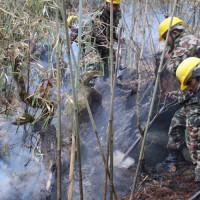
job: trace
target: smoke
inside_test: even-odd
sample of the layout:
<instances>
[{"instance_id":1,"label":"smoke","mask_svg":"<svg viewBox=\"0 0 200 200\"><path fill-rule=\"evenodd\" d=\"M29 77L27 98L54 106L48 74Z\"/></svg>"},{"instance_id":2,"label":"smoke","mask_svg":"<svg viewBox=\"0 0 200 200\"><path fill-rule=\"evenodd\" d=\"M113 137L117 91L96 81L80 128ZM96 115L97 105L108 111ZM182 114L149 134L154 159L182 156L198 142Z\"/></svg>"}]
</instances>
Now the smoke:
<instances>
[{"instance_id":1,"label":"smoke","mask_svg":"<svg viewBox=\"0 0 200 200\"><path fill-rule=\"evenodd\" d=\"M10 182L11 184L11 179L8 175L4 173L4 168L5 168L2 162L0 162L0 171L1 169L0 178L0 199L6 199L7 197L7 195L11 187Z\"/></svg>"},{"instance_id":2,"label":"smoke","mask_svg":"<svg viewBox=\"0 0 200 200\"><path fill-rule=\"evenodd\" d=\"M8 172L4 163L3 165L1 161L0 168L1 172L0 177L0 200L14 200L19 199L23 200L28 199L42 199L46 196L48 196L48 191L46 191L45 185L47 181L48 174L47 172L42 165L28 170L29 171L21 171L21 173L11 173L13 169L12 166Z\"/></svg>"},{"instance_id":3,"label":"smoke","mask_svg":"<svg viewBox=\"0 0 200 200\"><path fill-rule=\"evenodd\" d=\"M43 158L39 154L36 159L32 154L31 150L23 145L24 143L22 140L24 132L23 127L20 127L18 131L16 132L17 127L12 125L4 118L0 115L0 136L5 139L2 142L0 139L0 149L2 149L6 146L6 151L0 158L0 200L14 200L18 199L23 200L31 199L33 200L46 199L46 197L50 195L50 187L48 192L46 188L48 179L52 175L45 167L42 163ZM30 139L25 142L30 142ZM35 142L33 140L33 145Z\"/></svg>"}]
</instances>

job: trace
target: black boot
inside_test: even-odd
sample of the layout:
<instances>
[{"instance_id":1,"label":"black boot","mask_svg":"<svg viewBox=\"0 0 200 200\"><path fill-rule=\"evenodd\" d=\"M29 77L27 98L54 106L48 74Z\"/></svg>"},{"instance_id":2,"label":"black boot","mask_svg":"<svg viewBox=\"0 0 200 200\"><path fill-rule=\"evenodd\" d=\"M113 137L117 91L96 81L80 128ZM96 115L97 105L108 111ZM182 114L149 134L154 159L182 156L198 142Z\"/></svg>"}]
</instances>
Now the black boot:
<instances>
[{"instance_id":1,"label":"black boot","mask_svg":"<svg viewBox=\"0 0 200 200\"><path fill-rule=\"evenodd\" d=\"M159 172L169 172L176 171L177 166L179 162L184 160L182 154L181 156L181 152L177 150L171 150L168 156L163 162L156 165L156 171Z\"/></svg>"}]
</instances>

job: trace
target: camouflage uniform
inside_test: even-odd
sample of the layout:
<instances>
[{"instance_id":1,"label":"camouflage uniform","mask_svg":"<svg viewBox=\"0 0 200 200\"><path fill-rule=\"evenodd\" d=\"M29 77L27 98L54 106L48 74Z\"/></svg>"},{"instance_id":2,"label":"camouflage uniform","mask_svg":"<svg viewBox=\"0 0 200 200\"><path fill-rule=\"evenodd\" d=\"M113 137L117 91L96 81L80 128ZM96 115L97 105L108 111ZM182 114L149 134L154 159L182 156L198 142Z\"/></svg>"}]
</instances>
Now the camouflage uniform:
<instances>
[{"instance_id":1,"label":"camouflage uniform","mask_svg":"<svg viewBox=\"0 0 200 200\"><path fill-rule=\"evenodd\" d=\"M82 47L83 51L83 57L86 56L92 52L90 51L95 52L91 55L97 54L97 58L94 59L97 60L101 59L100 60L104 67L104 73L105 77L109 77L109 60L110 38L110 9L106 6L104 6L99 9L93 15L88 21L83 23ZM121 11L118 9L117 11L113 13L113 37L114 41L117 41L117 27L119 23L119 21L121 17ZM71 29L71 41L76 41L78 36L78 24Z\"/></svg>"},{"instance_id":2,"label":"camouflage uniform","mask_svg":"<svg viewBox=\"0 0 200 200\"><path fill-rule=\"evenodd\" d=\"M179 97L179 101L183 106L182 108L177 111L172 119L168 134L169 134L168 148L181 150L182 148L185 144L185 137L186 121L187 111L188 107L196 101L197 100L187 92L188 93L180 93ZM175 73L177 68L182 61L188 57L197 56L195 57L200 57L200 39L193 35L188 33L183 32L175 38L175 47L173 51L172 50L172 54L167 62L167 67L166 65L167 70L171 72L175 77Z\"/></svg>"},{"instance_id":3,"label":"camouflage uniform","mask_svg":"<svg viewBox=\"0 0 200 200\"><path fill-rule=\"evenodd\" d=\"M181 62L185 59L189 57L200 57L200 38L197 37L191 34L187 33L184 32L177 36L176 37L174 44L175 47L169 60L167 66L166 66L169 71L175 75L177 67L178 67Z\"/></svg>"},{"instance_id":4,"label":"camouflage uniform","mask_svg":"<svg viewBox=\"0 0 200 200\"><path fill-rule=\"evenodd\" d=\"M81 71L85 71L86 73L93 70L100 70L99 63L100 65L101 59L97 51L93 46L91 43L92 37L91 39L92 31L92 26L91 19L82 22L82 40L81 44L82 52L81 50L82 56L82 60L81 60L83 68L86 68ZM77 19L73 24L70 29L71 30L70 34L70 38L71 42L74 42L78 44L78 31L79 23Z\"/></svg>"},{"instance_id":5,"label":"camouflage uniform","mask_svg":"<svg viewBox=\"0 0 200 200\"><path fill-rule=\"evenodd\" d=\"M185 105L186 121L186 125L185 138L186 144L189 150L192 160L193 164L195 164L196 165L195 170L195 175L196 181L200 181L200 84L199 82L194 92L193 91L194 95L190 102L186 107Z\"/></svg>"},{"instance_id":6,"label":"camouflage uniform","mask_svg":"<svg viewBox=\"0 0 200 200\"><path fill-rule=\"evenodd\" d=\"M109 75L109 60L110 40L110 10L107 6L103 6L97 14L94 14L92 23L93 21L92 30L93 28L92 35L92 42L94 47L98 52L102 60L102 64L104 65L104 76L106 79ZM119 23L119 21L121 17L121 11L118 9L117 11L113 13L113 37L114 41L117 41L118 40L117 33L117 27Z\"/></svg>"}]
</instances>

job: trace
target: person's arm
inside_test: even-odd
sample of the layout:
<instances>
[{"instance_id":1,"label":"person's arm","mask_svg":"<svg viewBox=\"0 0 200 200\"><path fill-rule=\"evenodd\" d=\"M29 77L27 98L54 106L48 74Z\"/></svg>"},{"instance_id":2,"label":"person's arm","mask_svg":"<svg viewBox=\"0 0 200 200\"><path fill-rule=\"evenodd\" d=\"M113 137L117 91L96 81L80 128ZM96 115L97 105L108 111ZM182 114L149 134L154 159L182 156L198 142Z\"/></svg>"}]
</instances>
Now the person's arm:
<instances>
[{"instance_id":1,"label":"person's arm","mask_svg":"<svg viewBox=\"0 0 200 200\"><path fill-rule=\"evenodd\" d=\"M108 38L104 35L104 31L107 27L103 24L101 24L101 21L97 19L96 18L94 22L93 20L93 32L92 36L93 38L99 46L103 46L109 49L109 42Z\"/></svg>"}]
</instances>

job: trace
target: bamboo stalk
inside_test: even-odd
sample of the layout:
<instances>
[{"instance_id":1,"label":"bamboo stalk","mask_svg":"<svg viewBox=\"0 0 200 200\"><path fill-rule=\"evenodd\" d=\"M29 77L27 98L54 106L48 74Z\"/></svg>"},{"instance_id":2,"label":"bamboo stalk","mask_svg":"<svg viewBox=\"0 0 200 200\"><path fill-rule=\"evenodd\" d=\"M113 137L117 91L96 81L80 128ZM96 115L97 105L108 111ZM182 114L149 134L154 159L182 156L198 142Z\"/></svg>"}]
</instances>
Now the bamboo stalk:
<instances>
[{"instance_id":1,"label":"bamboo stalk","mask_svg":"<svg viewBox=\"0 0 200 200\"><path fill-rule=\"evenodd\" d=\"M113 79L113 0L111 0L110 3L110 61L111 77L111 91L112 93Z\"/></svg>"},{"instance_id":2,"label":"bamboo stalk","mask_svg":"<svg viewBox=\"0 0 200 200\"><path fill-rule=\"evenodd\" d=\"M129 51L129 64L130 68L133 62L133 58L132 54L133 52L131 47L133 46L133 42L130 38L130 47L127 47ZM137 19L138 14L135 18L135 10L134 1L131 1L132 7L132 19ZM134 28L136 24L136 20L132 20L131 23L131 29L130 34L132 37L134 30Z\"/></svg>"},{"instance_id":3,"label":"bamboo stalk","mask_svg":"<svg viewBox=\"0 0 200 200\"><path fill-rule=\"evenodd\" d=\"M169 33L171 29L171 26L174 14L176 7L177 0L175 0L174 3L172 15L169 27L167 34L166 40L163 52L162 51L161 61L159 67L157 76L154 89L153 95L152 99L148 116L147 124L145 129L144 136L142 142L140 153L139 159L137 167L136 172L134 179L134 181L131 192L130 200L133 200L133 196L135 191L137 180L138 175L142 159L143 159L144 153L145 144L148 130L150 122L150 120L152 113L155 99L158 85L159 80L161 71L162 71L162 67L164 58L165 51L167 44L167 42L169 37Z\"/></svg>"},{"instance_id":4,"label":"bamboo stalk","mask_svg":"<svg viewBox=\"0 0 200 200\"><path fill-rule=\"evenodd\" d=\"M59 30L58 13L58 8L56 8L56 39L57 43L56 50L56 58L57 76L57 106L58 104L57 117L58 128L57 137L57 199L60 200L61 200L61 98L60 94L61 86L60 72L59 57L59 41L58 43L59 35Z\"/></svg>"},{"instance_id":5,"label":"bamboo stalk","mask_svg":"<svg viewBox=\"0 0 200 200\"><path fill-rule=\"evenodd\" d=\"M137 13L135 25L134 35L135 41L138 41L138 27L139 23L138 23L140 15L139 12L140 14L140 0L138 0L137 5ZM139 56L138 49L138 43L136 43L136 45L135 43L133 47L134 51L134 56L133 60L135 64L136 70L138 67L138 54ZM131 43L133 45L132 35L130 35Z\"/></svg>"},{"instance_id":6,"label":"bamboo stalk","mask_svg":"<svg viewBox=\"0 0 200 200\"><path fill-rule=\"evenodd\" d=\"M115 103L110 104L112 105L111 110L109 123L110 125L109 131L110 137L109 136L110 142L109 140L110 144L110 200L113 200L113 118L114 120L113 112L114 108L114 104ZM113 67L113 0L111 0L110 3L110 58L111 76L111 96L113 96L113 78L114 72ZM106 180L107 178L107 170L106 172ZM114 98L111 97L112 100L113 98L113 102L114 102ZM118 41L118 45L120 42L121 41ZM117 68L117 66L114 67Z\"/></svg>"},{"instance_id":7,"label":"bamboo stalk","mask_svg":"<svg viewBox=\"0 0 200 200\"><path fill-rule=\"evenodd\" d=\"M80 143L79 129L78 114L78 105L76 96L75 91L74 74L73 72L71 59L70 50L71 44L69 36L67 20L66 13L66 8L64 0L62 0L64 23L66 35L67 43L67 52L69 63L70 69L70 73L72 88L72 92L74 104L74 108L75 122L75 129L76 137L77 153L77 157L79 169L79 185L80 195L80 199L83 200L83 193L82 178L81 161Z\"/></svg>"},{"instance_id":8,"label":"bamboo stalk","mask_svg":"<svg viewBox=\"0 0 200 200\"><path fill-rule=\"evenodd\" d=\"M195 22L196 20L195 19L196 11L195 0L194 2L193 11L193 15L192 28L191 27L192 33L194 33Z\"/></svg>"},{"instance_id":9,"label":"bamboo stalk","mask_svg":"<svg viewBox=\"0 0 200 200\"><path fill-rule=\"evenodd\" d=\"M72 140L71 153L70 166L69 181L68 196L68 200L73 200L73 190L74 176L74 172L75 156L75 137L73 133L72 135Z\"/></svg>"},{"instance_id":10,"label":"bamboo stalk","mask_svg":"<svg viewBox=\"0 0 200 200\"><path fill-rule=\"evenodd\" d=\"M138 83L137 96L136 100L137 114L137 125L141 135L143 138L143 134L144 132L141 126L140 111L140 105L139 101L140 101L141 83L141 60L143 56L144 47L145 41L145 31L147 18L148 4L148 0L146 0L145 11L145 15L143 27L142 44L139 60L138 65Z\"/></svg>"},{"instance_id":11,"label":"bamboo stalk","mask_svg":"<svg viewBox=\"0 0 200 200\"><path fill-rule=\"evenodd\" d=\"M169 14L169 6L170 0L168 0L167 3L167 11Z\"/></svg>"},{"instance_id":12,"label":"bamboo stalk","mask_svg":"<svg viewBox=\"0 0 200 200\"><path fill-rule=\"evenodd\" d=\"M79 81L78 76L80 65L81 55L81 43L82 27L82 13L83 1L81 0L79 0L79 21L78 36L78 56L77 67L75 67L76 73L76 90L78 90Z\"/></svg>"}]
</instances>

